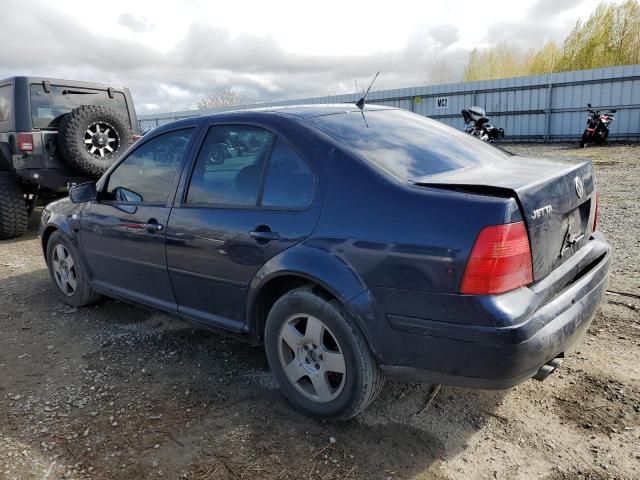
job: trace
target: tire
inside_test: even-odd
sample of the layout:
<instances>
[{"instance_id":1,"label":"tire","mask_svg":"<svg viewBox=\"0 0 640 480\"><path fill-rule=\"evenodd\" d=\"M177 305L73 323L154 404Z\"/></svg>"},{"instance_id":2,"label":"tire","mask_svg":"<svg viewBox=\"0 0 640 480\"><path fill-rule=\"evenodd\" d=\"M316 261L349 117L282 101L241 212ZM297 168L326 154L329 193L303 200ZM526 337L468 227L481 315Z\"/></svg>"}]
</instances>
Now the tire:
<instances>
[{"instance_id":1,"label":"tire","mask_svg":"<svg viewBox=\"0 0 640 480\"><path fill-rule=\"evenodd\" d=\"M219 143L212 146L209 152L209 162L213 165L222 165L228 157L228 150L227 146L223 143Z\"/></svg>"},{"instance_id":2,"label":"tire","mask_svg":"<svg viewBox=\"0 0 640 480\"><path fill-rule=\"evenodd\" d=\"M329 420L345 420L355 416L366 408L379 394L384 383L384 378L362 334L351 317L335 299L327 300L314 293L313 287L302 287L287 293L277 300L269 312L265 327L265 348L270 366L283 394L296 408L313 417ZM291 377L300 379L295 382Z\"/></svg>"},{"instance_id":3,"label":"tire","mask_svg":"<svg viewBox=\"0 0 640 480\"><path fill-rule=\"evenodd\" d=\"M586 148L589 138L589 136L587 133L583 133L580 143L580 148Z\"/></svg>"},{"instance_id":4,"label":"tire","mask_svg":"<svg viewBox=\"0 0 640 480\"><path fill-rule=\"evenodd\" d=\"M58 144L63 157L71 166L81 173L95 179L103 175L112 164L131 145L132 133L127 121L119 114L107 106L97 106L88 105L75 108L62 119L58 131Z\"/></svg>"},{"instance_id":5,"label":"tire","mask_svg":"<svg viewBox=\"0 0 640 480\"><path fill-rule=\"evenodd\" d=\"M50 275L55 287L58 298L64 303L74 307L82 307L96 302L101 297L91 287L87 271L83 264L78 251L70 240L60 232L56 231L49 238L46 248L46 260ZM74 280L74 288L70 288L70 279Z\"/></svg>"},{"instance_id":6,"label":"tire","mask_svg":"<svg viewBox=\"0 0 640 480\"><path fill-rule=\"evenodd\" d=\"M12 172L0 171L0 240L8 239L21 236L26 232L28 223L28 217L27 206L21 186L17 178Z\"/></svg>"}]
</instances>

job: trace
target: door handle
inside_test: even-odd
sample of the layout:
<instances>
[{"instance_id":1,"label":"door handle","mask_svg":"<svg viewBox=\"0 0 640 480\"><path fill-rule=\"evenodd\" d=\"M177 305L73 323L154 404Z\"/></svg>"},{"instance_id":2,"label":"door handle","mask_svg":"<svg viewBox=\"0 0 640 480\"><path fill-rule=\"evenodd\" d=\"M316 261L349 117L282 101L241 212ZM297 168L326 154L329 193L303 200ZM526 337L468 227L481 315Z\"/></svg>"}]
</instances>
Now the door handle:
<instances>
[{"instance_id":1,"label":"door handle","mask_svg":"<svg viewBox=\"0 0 640 480\"><path fill-rule=\"evenodd\" d=\"M279 240L280 236L278 232L272 232L269 227L265 226L261 226L256 228L256 230L249 232L249 236L254 239L258 241L267 242L275 240Z\"/></svg>"},{"instance_id":2,"label":"door handle","mask_svg":"<svg viewBox=\"0 0 640 480\"><path fill-rule=\"evenodd\" d=\"M163 225L157 222L158 221L152 218L146 223L142 224L142 227L151 233L154 233L158 231L162 231L164 227Z\"/></svg>"}]
</instances>

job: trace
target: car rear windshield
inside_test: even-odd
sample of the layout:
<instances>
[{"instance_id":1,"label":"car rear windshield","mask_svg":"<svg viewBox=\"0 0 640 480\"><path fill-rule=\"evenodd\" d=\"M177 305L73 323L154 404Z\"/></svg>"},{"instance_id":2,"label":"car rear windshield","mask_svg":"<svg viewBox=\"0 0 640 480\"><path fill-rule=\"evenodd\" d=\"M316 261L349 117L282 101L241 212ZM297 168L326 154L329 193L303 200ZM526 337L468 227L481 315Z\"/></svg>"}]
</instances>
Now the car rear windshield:
<instances>
[{"instance_id":1,"label":"car rear windshield","mask_svg":"<svg viewBox=\"0 0 640 480\"><path fill-rule=\"evenodd\" d=\"M110 107L125 118L130 123L131 121L128 112L125 95L121 92L113 91L113 98L110 97L107 90L93 89L54 85L50 85L47 93L42 84L34 84L30 86L32 119L34 128L57 128L63 116L75 108L84 105L101 105Z\"/></svg>"},{"instance_id":2,"label":"car rear windshield","mask_svg":"<svg viewBox=\"0 0 640 480\"><path fill-rule=\"evenodd\" d=\"M315 126L338 141L353 149L357 154L403 180L415 180L428 176L472 166L490 163L510 155L503 151L442 123L413 113L401 110L365 110L363 115L360 111L319 116L310 119Z\"/></svg>"}]
</instances>

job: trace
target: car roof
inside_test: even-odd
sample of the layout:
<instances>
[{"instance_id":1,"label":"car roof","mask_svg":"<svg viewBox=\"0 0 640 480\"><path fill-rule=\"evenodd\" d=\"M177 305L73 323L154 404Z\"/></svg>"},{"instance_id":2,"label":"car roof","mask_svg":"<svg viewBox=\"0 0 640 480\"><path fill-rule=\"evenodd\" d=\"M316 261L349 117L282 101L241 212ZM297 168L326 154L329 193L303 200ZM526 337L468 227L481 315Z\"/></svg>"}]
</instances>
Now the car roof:
<instances>
[{"instance_id":1,"label":"car roof","mask_svg":"<svg viewBox=\"0 0 640 480\"><path fill-rule=\"evenodd\" d=\"M294 115L303 118L311 118L320 116L344 113L358 112L361 110L354 104L317 104L313 105L298 105L278 107L273 107L266 110L269 111ZM365 105L364 111L393 110L396 108L379 105Z\"/></svg>"},{"instance_id":2,"label":"car roof","mask_svg":"<svg viewBox=\"0 0 640 480\"><path fill-rule=\"evenodd\" d=\"M219 112L204 115L200 118L216 118L222 116L245 116L252 113L283 114L291 115L303 118L310 118L327 115L356 112L360 111L358 107L354 104L322 104L300 105L283 106L256 108ZM365 105L365 112L369 111L384 110L395 110L395 108L378 105Z\"/></svg>"},{"instance_id":3,"label":"car roof","mask_svg":"<svg viewBox=\"0 0 640 480\"><path fill-rule=\"evenodd\" d=\"M161 125L153 130L158 134L171 130L192 126L212 120L229 121L243 121L256 120L262 117L275 117L281 115L288 115L304 119L338 114L359 113L360 109L354 104L315 104L311 105L298 105L256 108L218 112L183 118ZM363 112L400 110L397 108L384 106L382 105L366 105Z\"/></svg>"}]
</instances>

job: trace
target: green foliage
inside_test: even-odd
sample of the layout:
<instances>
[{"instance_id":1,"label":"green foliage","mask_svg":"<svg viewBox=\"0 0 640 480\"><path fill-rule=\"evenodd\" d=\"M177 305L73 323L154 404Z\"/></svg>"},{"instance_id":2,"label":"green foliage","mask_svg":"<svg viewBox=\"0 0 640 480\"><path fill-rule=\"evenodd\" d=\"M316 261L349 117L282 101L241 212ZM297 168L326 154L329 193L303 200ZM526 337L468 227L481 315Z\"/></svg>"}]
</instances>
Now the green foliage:
<instances>
[{"instance_id":1,"label":"green foliage","mask_svg":"<svg viewBox=\"0 0 640 480\"><path fill-rule=\"evenodd\" d=\"M501 78L510 77L520 75L523 68L517 51L505 43L502 43L485 50L473 49L470 55L468 63L465 69L464 76L464 81Z\"/></svg>"},{"instance_id":2,"label":"green foliage","mask_svg":"<svg viewBox=\"0 0 640 480\"><path fill-rule=\"evenodd\" d=\"M557 70L558 63L562 57L562 51L554 41L549 41L538 51L533 53L528 60L527 65L527 71L523 74L538 75L552 73Z\"/></svg>"},{"instance_id":3,"label":"green foliage","mask_svg":"<svg viewBox=\"0 0 640 480\"><path fill-rule=\"evenodd\" d=\"M553 41L547 42L541 49L523 54L515 48L503 43L481 50L475 49L470 53L463 79L465 81L495 79L514 76L543 74L557 72L597 68L640 63L640 3L636 0L627 0L622 3L601 2L586 22L578 21L565 40L561 48Z\"/></svg>"}]
</instances>

